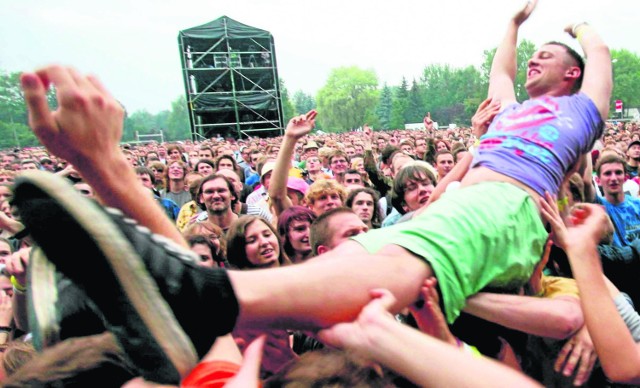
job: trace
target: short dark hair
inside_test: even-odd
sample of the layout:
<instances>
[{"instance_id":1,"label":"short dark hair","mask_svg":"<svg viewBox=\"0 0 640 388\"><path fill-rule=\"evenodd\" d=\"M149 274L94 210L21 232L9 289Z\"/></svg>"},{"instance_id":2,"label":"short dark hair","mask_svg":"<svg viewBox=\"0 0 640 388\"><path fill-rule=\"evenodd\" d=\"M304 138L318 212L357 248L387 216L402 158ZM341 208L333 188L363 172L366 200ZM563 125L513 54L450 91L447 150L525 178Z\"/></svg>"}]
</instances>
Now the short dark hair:
<instances>
[{"instance_id":1,"label":"short dark hair","mask_svg":"<svg viewBox=\"0 0 640 388\"><path fill-rule=\"evenodd\" d=\"M139 166L135 168L135 171L137 175L145 174L149 176L151 181L152 185L155 185L156 182L155 175L149 168L143 166Z\"/></svg>"},{"instance_id":2,"label":"short dark hair","mask_svg":"<svg viewBox=\"0 0 640 388\"><path fill-rule=\"evenodd\" d=\"M202 210L206 210L205 206L201 201L200 203L200 198L203 192L203 188L204 184L210 181L217 179L221 179L225 181L230 192L232 196L231 206L234 207L239 200L239 193L237 193L232 182L225 176L217 173L203 177L201 181L197 191L196 202Z\"/></svg>"},{"instance_id":3,"label":"short dark hair","mask_svg":"<svg viewBox=\"0 0 640 388\"><path fill-rule=\"evenodd\" d=\"M555 41L551 41L546 43L546 45L554 45L563 47L566 51L569 56L573 59L580 70L580 75L576 81L572 88L572 93L575 93L579 91L582 85L584 74L585 64L584 60L581 55L572 48L566 44L561 42Z\"/></svg>"},{"instance_id":4,"label":"short dark hair","mask_svg":"<svg viewBox=\"0 0 640 388\"><path fill-rule=\"evenodd\" d=\"M625 163L624 159L616 154L611 153L611 154L608 153L600 158L597 163L595 168L597 173L597 176L600 177L601 169L602 165L607 164L611 164L618 163L622 165L624 170Z\"/></svg>"},{"instance_id":5,"label":"short dark hair","mask_svg":"<svg viewBox=\"0 0 640 388\"><path fill-rule=\"evenodd\" d=\"M438 183L432 171L422 162L414 162L401 169L396 175L394 179L392 193L392 206L403 215L405 212L403 208L406 183L410 180L418 180L425 176L431 181L434 186ZM451 154L448 150L446 153ZM444 153L445 151L440 151Z\"/></svg>"},{"instance_id":6,"label":"short dark hair","mask_svg":"<svg viewBox=\"0 0 640 388\"><path fill-rule=\"evenodd\" d=\"M350 208L344 207L337 207L339 208L334 208L322 214L312 222L310 230L310 240L313 256L318 256L318 247L321 245L325 245L333 236L330 223L331 218L335 215L346 213L356 214Z\"/></svg>"}]
</instances>

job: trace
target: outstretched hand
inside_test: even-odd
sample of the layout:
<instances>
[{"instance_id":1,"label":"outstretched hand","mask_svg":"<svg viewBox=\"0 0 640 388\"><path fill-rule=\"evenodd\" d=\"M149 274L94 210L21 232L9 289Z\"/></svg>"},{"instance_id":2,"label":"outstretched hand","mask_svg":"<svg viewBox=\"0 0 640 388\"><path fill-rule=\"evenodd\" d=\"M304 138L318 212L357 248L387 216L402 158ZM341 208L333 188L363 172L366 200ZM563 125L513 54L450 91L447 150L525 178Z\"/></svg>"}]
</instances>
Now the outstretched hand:
<instances>
[{"instance_id":1,"label":"outstretched hand","mask_svg":"<svg viewBox=\"0 0 640 388\"><path fill-rule=\"evenodd\" d=\"M565 376L572 376L577 367L574 382L574 386L582 386L590 377L597 358L593 342L588 332L586 324L581 329L565 343L558 356L554 365L554 372L561 373Z\"/></svg>"},{"instance_id":2,"label":"outstretched hand","mask_svg":"<svg viewBox=\"0 0 640 388\"><path fill-rule=\"evenodd\" d=\"M432 132L434 129L434 123L432 119L431 118L430 112L427 112L427 115L424 117L423 122L425 126L425 130L429 132Z\"/></svg>"},{"instance_id":3,"label":"outstretched hand","mask_svg":"<svg viewBox=\"0 0 640 388\"><path fill-rule=\"evenodd\" d=\"M311 110L305 114L294 117L290 120L286 128L285 135L293 138L297 140L308 134L314 128L315 124L315 118L317 114L316 110Z\"/></svg>"},{"instance_id":4,"label":"outstretched hand","mask_svg":"<svg viewBox=\"0 0 640 388\"><path fill-rule=\"evenodd\" d=\"M535 8L537 4L537 0L528 0L524 7L513 16L513 22L518 26L519 26L527 20Z\"/></svg>"},{"instance_id":5,"label":"outstretched hand","mask_svg":"<svg viewBox=\"0 0 640 388\"><path fill-rule=\"evenodd\" d=\"M109 93L96 77L82 75L73 68L54 65L39 70L34 73L22 73L21 82L29 112L29 124L37 137L52 153L79 167L88 161L103 161L110 158L115 151L119 152L119 142L122 137L124 109ZM56 86L58 109L52 112L48 106L46 94L50 84Z\"/></svg>"}]
</instances>

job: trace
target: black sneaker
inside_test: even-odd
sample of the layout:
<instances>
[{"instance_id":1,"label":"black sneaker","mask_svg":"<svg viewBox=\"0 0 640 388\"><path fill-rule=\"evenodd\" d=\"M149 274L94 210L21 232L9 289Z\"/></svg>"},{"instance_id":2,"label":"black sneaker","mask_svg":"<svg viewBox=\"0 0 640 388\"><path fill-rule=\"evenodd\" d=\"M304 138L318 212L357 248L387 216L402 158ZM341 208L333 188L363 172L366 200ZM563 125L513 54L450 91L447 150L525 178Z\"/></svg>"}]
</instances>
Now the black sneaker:
<instances>
[{"instance_id":1,"label":"black sneaker","mask_svg":"<svg viewBox=\"0 0 640 388\"><path fill-rule=\"evenodd\" d=\"M210 270L195 266L198 256L161 236L155 235L113 209L104 209L92 201L82 196L64 180L50 173L35 171L25 173L17 179L14 189L14 204L18 207L22 220L36 243L55 267L82 289L104 316L109 330L114 333L130 360L146 379L163 383L176 383L194 367L200 355L205 355L217 337L232 330L239 308L227 275L223 270ZM215 312L220 316L215 320L210 318ZM191 341L185 331L196 344L197 354ZM210 306L202 306L209 301Z\"/></svg>"}]
</instances>

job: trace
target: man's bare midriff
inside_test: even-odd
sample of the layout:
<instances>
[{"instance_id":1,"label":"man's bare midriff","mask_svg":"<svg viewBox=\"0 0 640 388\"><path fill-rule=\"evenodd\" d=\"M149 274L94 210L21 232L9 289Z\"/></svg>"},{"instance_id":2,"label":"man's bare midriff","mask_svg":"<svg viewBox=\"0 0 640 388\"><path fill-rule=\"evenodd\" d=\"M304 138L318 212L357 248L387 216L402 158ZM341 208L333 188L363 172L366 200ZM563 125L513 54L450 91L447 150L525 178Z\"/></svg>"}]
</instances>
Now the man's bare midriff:
<instances>
[{"instance_id":1,"label":"man's bare midriff","mask_svg":"<svg viewBox=\"0 0 640 388\"><path fill-rule=\"evenodd\" d=\"M531 196L539 208L539 203L541 196L531 188L523 183L515 179L494 171L486 167L479 166L471 169L464 177L461 183L460 188L465 187L484 182L504 182L512 184L524 190L531 195Z\"/></svg>"}]
</instances>

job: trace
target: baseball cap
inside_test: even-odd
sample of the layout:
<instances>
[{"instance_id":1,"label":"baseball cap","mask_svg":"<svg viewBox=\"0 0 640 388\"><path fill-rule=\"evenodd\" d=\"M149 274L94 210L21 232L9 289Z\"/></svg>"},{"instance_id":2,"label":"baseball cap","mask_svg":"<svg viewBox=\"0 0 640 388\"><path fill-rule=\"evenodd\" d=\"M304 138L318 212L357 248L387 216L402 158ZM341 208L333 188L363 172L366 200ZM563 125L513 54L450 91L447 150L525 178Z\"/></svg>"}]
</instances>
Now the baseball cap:
<instances>
[{"instance_id":1,"label":"baseball cap","mask_svg":"<svg viewBox=\"0 0 640 388\"><path fill-rule=\"evenodd\" d=\"M629 150L632 146L638 144L636 145L640 145L640 140L635 140L628 144L627 150Z\"/></svg>"},{"instance_id":2,"label":"baseball cap","mask_svg":"<svg viewBox=\"0 0 640 388\"><path fill-rule=\"evenodd\" d=\"M309 188L309 186L306 181L300 178L294 177L288 177L287 182L287 188L290 189L300 192L305 196Z\"/></svg>"}]
</instances>

